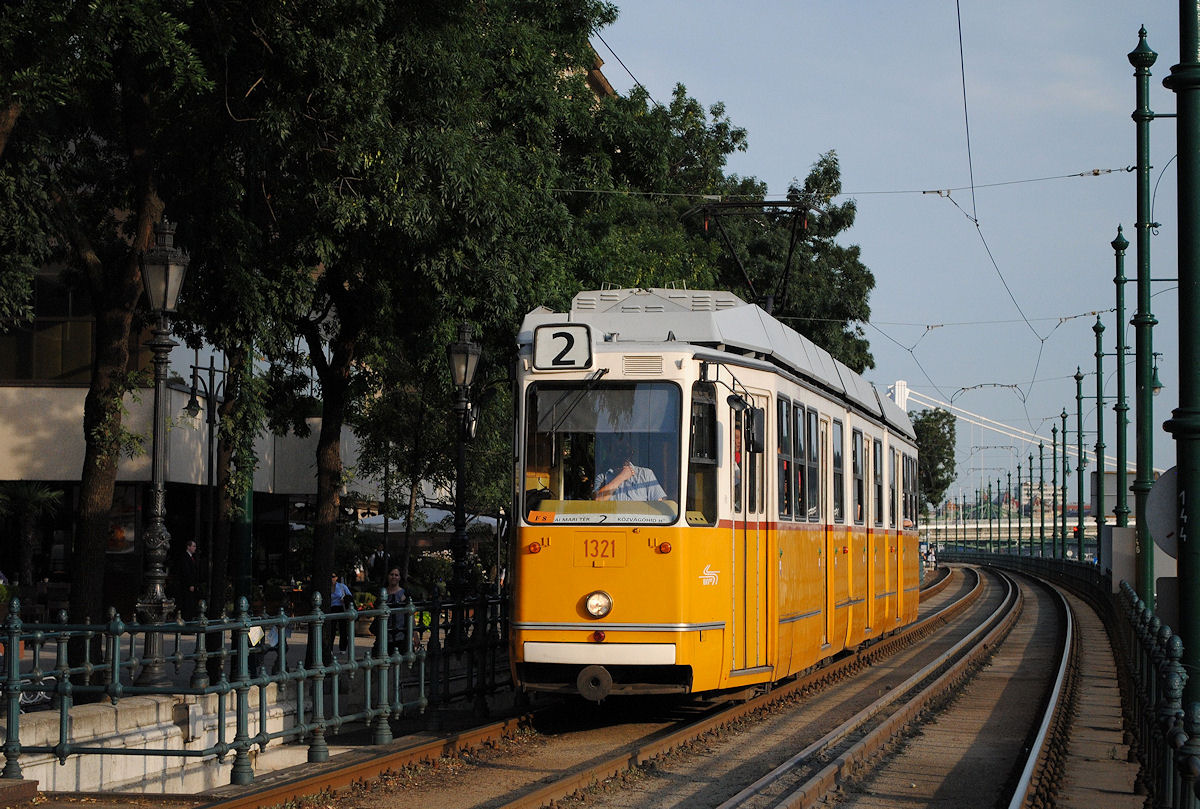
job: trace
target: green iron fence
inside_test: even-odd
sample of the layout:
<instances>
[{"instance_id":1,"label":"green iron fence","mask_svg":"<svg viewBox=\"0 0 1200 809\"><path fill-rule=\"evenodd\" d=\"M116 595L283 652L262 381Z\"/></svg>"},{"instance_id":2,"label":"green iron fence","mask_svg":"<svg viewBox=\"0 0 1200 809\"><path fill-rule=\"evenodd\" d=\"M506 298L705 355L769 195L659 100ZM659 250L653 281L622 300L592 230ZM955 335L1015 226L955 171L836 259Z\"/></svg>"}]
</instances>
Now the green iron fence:
<instances>
[{"instance_id":1,"label":"green iron fence","mask_svg":"<svg viewBox=\"0 0 1200 809\"><path fill-rule=\"evenodd\" d=\"M1188 677L1200 674L1187 672L1182 664L1183 645L1179 637L1142 602L1128 582L1122 581L1114 595L1109 575L1094 564L1057 559L955 551L943 551L943 560L992 565L1015 569L1064 585L1094 606L1107 627L1122 680L1126 727L1132 737L1132 749L1140 765L1139 787L1148 795L1146 805L1164 809L1197 809L1200 805L1200 703L1182 704L1183 691Z\"/></svg>"},{"instance_id":2,"label":"green iron fence","mask_svg":"<svg viewBox=\"0 0 1200 809\"><path fill-rule=\"evenodd\" d=\"M423 713L430 706L473 700L478 711L486 708L485 696L507 686L507 611L501 598L483 596L467 602L410 602L397 610L383 606L355 612L322 612L318 593L309 615L252 615L244 598L235 616L160 624L126 623L112 611L105 624L69 624L63 612L54 623L22 622L20 600L12 599L0 635L3 658L4 767L0 778L21 778L21 755L51 754L64 764L71 756L112 755L233 758L231 783L246 784L253 780L251 751L277 741L306 743L308 762L328 760L327 738L349 725L369 727L372 745L392 741L391 721ZM77 704L107 699L115 706L122 698L147 695L181 698L216 696L216 733L214 742L197 749L141 749L80 743L71 734L71 708ZM44 700L59 717L56 744L24 745L20 739L22 704ZM356 619L375 620L375 640L365 649L352 642L343 660L333 654L328 633L335 627L353 636ZM268 732L271 687L295 689L295 722ZM164 684L139 684L138 674L161 663L168 673ZM390 623L399 620L405 627L400 643L384 645ZM352 701L344 683L362 677L362 692ZM163 649L161 662L147 656L153 648ZM257 715L257 734L248 732L254 711Z\"/></svg>"}]
</instances>

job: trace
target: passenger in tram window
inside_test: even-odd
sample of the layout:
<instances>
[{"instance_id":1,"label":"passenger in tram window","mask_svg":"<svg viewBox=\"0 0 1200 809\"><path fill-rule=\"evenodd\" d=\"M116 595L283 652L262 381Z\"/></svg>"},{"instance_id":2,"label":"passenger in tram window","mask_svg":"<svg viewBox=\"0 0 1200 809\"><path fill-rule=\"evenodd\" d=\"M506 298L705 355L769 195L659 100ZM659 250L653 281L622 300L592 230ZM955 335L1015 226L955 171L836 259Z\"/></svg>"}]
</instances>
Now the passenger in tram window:
<instances>
[{"instance_id":1,"label":"passenger in tram window","mask_svg":"<svg viewBox=\"0 0 1200 809\"><path fill-rule=\"evenodd\" d=\"M655 474L650 468L635 465L632 445L626 440L618 441L616 457L622 460L596 476L595 500L650 501L667 499L667 493L659 483Z\"/></svg>"}]
</instances>

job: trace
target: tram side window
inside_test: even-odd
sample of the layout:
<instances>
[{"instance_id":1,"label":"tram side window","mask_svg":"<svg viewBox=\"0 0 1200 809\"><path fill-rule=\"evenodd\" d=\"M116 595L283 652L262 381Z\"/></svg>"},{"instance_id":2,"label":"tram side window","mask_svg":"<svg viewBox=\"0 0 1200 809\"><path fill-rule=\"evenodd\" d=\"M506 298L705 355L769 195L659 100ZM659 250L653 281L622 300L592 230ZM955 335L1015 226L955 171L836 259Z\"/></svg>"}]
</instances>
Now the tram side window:
<instances>
[{"instance_id":1,"label":"tram side window","mask_svg":"<svg viewBox=\"0 0 1200 809\"><path fill-rule=\"evenodd\" d=\"M872 443L873 457L873 465L874 501L872 505L875 525L882 526L884 501L883 496L883 442L877 439Z\"/></svg>"},{"instance_id":2,"label":"tram side window","mask_svg":"<svg viewBox=\"0 0 1200 809\"><path fill-rule=\"evenodd\" d=\"M854 429L852 433L852 471L854 479L854 484L853 522L862 525L865 521L865 474L864 437L860 430Z\"/></svg>"},{"instance_id":3,"label":"tram side window","mask_svg":"<svg viewBox=\"0 0 1200 809\"><path fill-rule=\"evenodd\" d=\"M777 402L778 489L778 511L780 519L790 520L792 515L792 498L793 466L791 428L791 403L787 400L781 397Z\"/></svg>"},{"instance_id":4,"label":"tram side window","mask_svg":"<svg viewBox=\"0 0 1200 809\"><path fill-rule=\"evenodd\" d=\"M908 473L905 477L908 485L906 486L908 507L908 518L911 521L906 524L913 528L917 528L917 460L911 455L906 455L905 460L907 461Z\"/></svg>"},{"instance_id":5,"label":"tram side window","mask_svg":"<svg viewBox=\"0 0 1200 809\"><path fill-rule=\"evenodd\" d=\"M742 513L742 483L745 466L745 455L743 451L743 434L745 426L743 418L744 412L731 410L731 423L733 427L731 431L731 456L732 460L731 469L732 479L731 486L733 506L733 512Z\"/></svg>"},{"instance_id":6,"label":"tram side window","mask_svg":"<svg viewBox=\"0 0 1200 809\"><path fill-rule=\"evenodd\" d=\"M844 446L843 425L840 420L834 420L832 434L833 498L833 522L840 523L845 523L844 496Z\"/></svg>"},{"instance_id":7,"label":"tram side window","mask_svg":"<svg viewBox=\"0 0 1200 809\"><path fill-rule=\"evenodd\" d=\"M764 466L763 459L764 443L765 409L752 407L745 414L746 431L745 454L747 461L746 471L747 475L747 511L753 513L762 513L764 509Z\"/></svg>"},{"instance_id":8,"label":"tram side window","mask_svg":"<svg viewBox=\"0 0 1200 809\"><path fill-rule=\"evenodd\" d=\"M714 386L710 383L699 383L693 389L691 408L690 441L686 511L687 522L691 525L714 525L717 519L717 435L716 398Z\"/></svg>"},{"instance_id":9,"label":"tram side window","mask_svg":"<svg viewBox=\"0 0 1200 809\"><path fill-rule=\"evenodd\" d=\"M806 494L807 466L805 444L805 432L806 426L804 408L797 402L793 407L793 420L792 433L794 446L793 459L793 471L794 515L797 522L807 519L808 509L806 502Z\"/></svg>"},{"instance_id":10,"label":"tram side window","mask_svg":"<svg viewBox=\"0 0 1200 809\"><path fill-rule=\"evenodd\" d=\"M903 506L903 527L910 527L912 524L911 503L909 493L911 484L910 479L911 472L908 454L903 454L901 459L902 463L902 482L901 482Z\"/></svg>"},{"instance_id":11,"label":"tram side window","mask_svg":"<svg viewBox=\"0 0 1200 809\"><path fill-rule=\"evenodd\" d=\"M890 510L889 525L894 528L897 526L897 519L899 503L897 497L897 478L899 473L897 456L898 454L896 449L892 448L890 452L889 499Z\"/></svg>"},{"instance_id":12,"label":"tram side window","mask_svg":"<svg viewBox=\"0 0 1200 809\"><path fill-rule=\"evenodd\" d=\"M820 481L819 466L820 448L819 415L817 411L809 409L807 413L807 465L806 500L808 517L810 521L819 522L823 519L820 497Z\"/></svg>"}]
</instances>

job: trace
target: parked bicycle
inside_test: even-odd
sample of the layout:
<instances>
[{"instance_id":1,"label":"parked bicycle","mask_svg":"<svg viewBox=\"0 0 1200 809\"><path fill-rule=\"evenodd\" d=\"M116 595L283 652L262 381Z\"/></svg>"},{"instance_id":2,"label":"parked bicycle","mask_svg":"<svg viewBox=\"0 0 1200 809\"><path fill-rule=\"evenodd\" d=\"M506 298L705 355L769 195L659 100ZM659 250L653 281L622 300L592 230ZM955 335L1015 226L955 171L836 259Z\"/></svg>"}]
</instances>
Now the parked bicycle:
<instances>
[{"instance_id":1,"label":"parked bicycle","mask_svg":"<svg viewBox=\"0 0 1200 809\"><path fill-rule=\"evenodd\" d=\"M57 680L54 676L46 675L35 681L38 687L34 690L22 690L18 697L21 713L25 713L31 710L37 710L49 706L53 700L53 696L56 686Z\"/></svg>"}]
</instances>

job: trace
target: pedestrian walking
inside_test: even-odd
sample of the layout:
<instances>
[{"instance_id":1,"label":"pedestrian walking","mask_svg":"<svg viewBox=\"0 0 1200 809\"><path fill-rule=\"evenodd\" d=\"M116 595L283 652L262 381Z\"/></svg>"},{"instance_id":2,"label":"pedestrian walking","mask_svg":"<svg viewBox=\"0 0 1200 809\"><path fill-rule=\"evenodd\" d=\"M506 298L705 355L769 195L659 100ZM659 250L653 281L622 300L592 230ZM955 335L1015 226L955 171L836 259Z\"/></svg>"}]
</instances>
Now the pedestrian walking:
<instances>
[{"instance_id":1,"label":"pedestrian walking","mask_svg":"<svg viewBox=\"0 0 1200 809\"><path fill-rule=\"evenodd\" d=\"M337 573L332 573L332 580L330 606L329 612L331 619L328 623L329 631L329 647L332 648L333 643L340 633L339 651L345 654L348 650L350 641L353 635L353 619L338 614L348 611L353 611L353 596L348 586L341 581Z\"/></svg>"}]
</instances>

